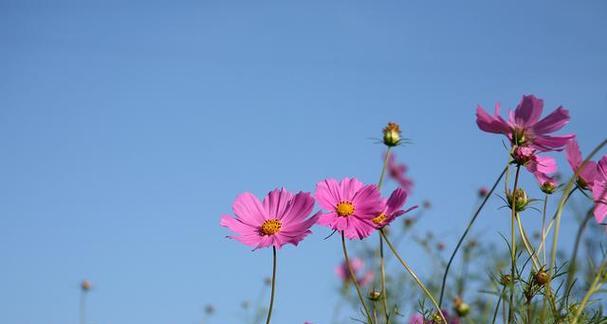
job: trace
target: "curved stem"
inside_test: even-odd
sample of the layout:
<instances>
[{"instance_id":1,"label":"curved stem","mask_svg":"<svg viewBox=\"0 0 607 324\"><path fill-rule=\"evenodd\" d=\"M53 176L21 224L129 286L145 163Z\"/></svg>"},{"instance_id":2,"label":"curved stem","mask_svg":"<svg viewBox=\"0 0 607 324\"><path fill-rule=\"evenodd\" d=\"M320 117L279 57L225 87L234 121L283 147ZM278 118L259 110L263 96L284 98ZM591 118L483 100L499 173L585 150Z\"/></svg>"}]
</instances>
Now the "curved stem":
<instances>
[{"instance_id":1,"label":"curved stem","mask_svg":"<svg viewBox=\"0 0 607 324\"><path fill-rule=\"evenodd\" d=\"M359 284L351 265L346 246L344 232L342 231L341 233L342 247L346 264L350 275L350 279L353 283L361 304L363 307L369 323L373 323L371 315L362 295Z\"/></svg>"},{"instance_id":2,"label":"curved stem","mask_svg":"<svg viewBox=\"0 0 607 324\"><path fill-rule=\"evenodd\" d=\"M513 189L511 193L511 200L510 205L512 213L511 218L511 280L509 302L508 324L513 322L514 310L513 300L514 298L514 285L516 278L516 240L515 225L517 202L517 194L516 194L520 172L520 164L517 164L514 182Z\"/></svg>"},{"instance_id":3,"label":"curved stem","mask_svg":"<svg viewBox=\"0 0 607 324\"><path fill-rule=\"evenodd\" d=\"M598 145L586 158L569 181L564 189L563 194L560 200L555 217L555 229L553 235L553 241L551 254L551 258L550 269L556 271L554 268L556 263L557 245L559 232L560 228L560 222L562 213L567 199L570 192L573 190L574 184L581 170L595 154L607 144L607 139L606 139Z\"/></svg>"},{"instance_id":4,"label":"curved stem","mask_svg":"<svg viewBox=\"0 0 607 324\"><path fill-rule=\"evenodd\" d=\"M484 198L480 205L469 222L464 232L460 238L448 262L443 275L440 293L439 300L439 306L442 306L442 303L444 295L447 277L452 263L455 257L472 226L491 195L492 195L494 191L508 169L508 164L503 170L488 193Z\"/></svg>"},{"instance_id":5,"label":"curved stem","mask_svg":"<svg viewBox=\"0 0 607 324\"><path fill-rule=\"evenodd\" d=\"M277 253L276 248L277 247L273 246L273 269L272 273L271 290L270 302L266 321L266 324L270 323L273 307L275 292L275 283L276 273Z\"/></svg>"},{"instance_id":6,"label":"curved stem","mask_svg":"<svg viewBox=\"0 0 607 324\"><path fill-rule=\"evenodd\" d=\"M583 297L582 301L579 306L571 323L572 324L576 324L578 320L586 306L591 296L598 291L603 284L606 278L604 271L606 266L607 266L607 262L603 262L588 291L584 297Z\"/></svg>"},{"instance_id":7,"label":"curved stem","mask_svg":"<svg viewBox=\"0 0 607 324\"><path fill-rule=\"evenodd\" d=\"M402 265L412 277L417 284L423 291L430 300L436 309L439 315L444 322L444 323L448 323L441 310L439 305L426 287L419 278L407 264L402 258L391 243L384 233L382 228L380 229L380 233L383 238L388 246L391 250L394 255L399 261Z\"/></svg>"},{"instance_id":8,"label":"curved stem","mask_svg":"<svg viewBox=\"0 0 607 324\"><path fill-rule=\"evenodd\" d=\"M519 213L516 213L516 219L521 237L523 244L529 255L532 261L533 266L538 272L541 267L539 260L537 257L537 253L533 249L526 233L522 224Z\"/></svg>"}]
</instances>

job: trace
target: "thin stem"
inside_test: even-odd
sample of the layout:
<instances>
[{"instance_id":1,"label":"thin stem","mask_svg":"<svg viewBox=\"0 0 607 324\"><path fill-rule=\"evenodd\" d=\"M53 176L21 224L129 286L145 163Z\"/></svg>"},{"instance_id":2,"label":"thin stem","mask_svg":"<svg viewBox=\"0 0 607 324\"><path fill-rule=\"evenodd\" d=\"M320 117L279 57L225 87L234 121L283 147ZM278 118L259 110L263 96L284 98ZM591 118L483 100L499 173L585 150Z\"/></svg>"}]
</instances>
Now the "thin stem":
<instances>
[{"instance_id":1,"label":"thin stem","mask_svg":"<svg viewBox=\"0 0 607 324\"><path fill-rule=\"evenodd\" d=\"M517 164L514 182L513 189L511 193L511 208L512 212L511 219L511 252L512 250L511 259L511 284L510 289L509 304L508 323L513 323L514 307L513 303L514 295L514 287L516 271L516 242L515 223L517 203L517 194L516 194L520 172L520 164Z\"/></svg>"},{"instance_id":2,"label":"thin stem","mask_svg":"<svg viewBox=\"0 0 607 324\"><path fill-rule=\"evenodd\" d=\"M271 292L270 301L266 322L266 324L270 323L273 307L275 292L275 281L276 275L277 253L276 248L277 247L273 246L273 268L272 273L271 288Z\"/></svg>"},{"instance_id":3,"label":"thin stem","mask_svg":"<svg viewBox=\"0 0 607 324\"><path fill-rule=\"evenodd\" d=\"M499 310L500 303L505 292L506 287L504 284L504 287L502 289L497 302L496 305L494 312L493 317L492 323L495 323L497 315L497 314Z\"/></svg>"},{"instance_id":4,"label":"thin stem","mask_svg":"<svg viewBox=\"0 0 607 324\"><path fill-rule=\"evenodd\" d=\"M391 250L394 255L412 277L417 284L423 291L430 300L432 304L433 304L442 320L446 323L448 323L442 312L439 305L426 287L419 278L407 264L402 258L391 243L383 231L383 229L380 229L380 233L383 238L388 246Z\"/></svg>"},{"instance_id":5,"label":"thin stem","mask_svg":"<svg viewBox=\"0 0 607 324\"><path fill-rule=\"evenodd\" d=\"M380 267L381 281L381 295L386 324L390 324L390 315L388 309L388 296L386 288L385 279L385 267L384 254L383 239L381 235L379 237ZM383 165L377 187L379 191L382 186L388 161L390 156L391 147L388 147L387 151L385 155Z\"/></svg>"},{"instance_id":6,"label":"thin stem","mask_svg":"<svg viewBox=\"0 0 607 324\"><path fill-rule=\"evenodd\" d=\"M566 291L570 290L572 286L575 273L577 271L576 266L576 261L579 247L582 235L585 228L587 224L593 217L592 208L586 216L580 225L577 232L576 236L573 250L572 255L569 262L570 262L568 269L566 284Z\"/></svg>"},{"instance_id":7,"label":"thin stem","mask_svg":"<svg viewBox=\"0 0 607 324\"><path fill-rule=\"evenodd\" d=\"M373 323L371 315L362 295L359 284L351 265L346 246L344 232L342 231L341 233L342 247L346 264L350 275L350 279L353 283L361 304L363 307L369 323Z\"/></svg>"},{"instance_id":8,"label":"thin stem","mask_svg":"<svg viewBox=\"0 0 607 324\"><path fill-rule=\"evenodd\" d=\"M533 249L530 243L523 226L520 218L520 214L516 212L516 219L521 236L523 244L529 255L532 261L533 267L537 270L539 270L541 266L539 261L537 258L537 254Z\"/></svg>"},{"instance_id":9,"label":"thin stem","mask_svg":"<svg viewBox=\"0 0 607 324\"><path fill-rule=\"evenodd\" d=\"M85 318L86 304L86 296L87 292L83 289L82 291L81 289L80 301L80 305L79 309L80 313L80 324L85 324L86 322Z\"/></svg>"},{"instance_id":10,"label":"thin stem","mask_svg":"<svg viewBox=\"0 0 607 324\"><path fill-rule=\"evenodd\" d=\"M501 180L508 168L508 164L499 175L499 176L488 193L484 198L480 205L470 220L464 232L460 238L448 262L443 275L440 294L439 299L439 306L442 306L442 303L444 295L447 277L452 263L455 257L472 226L476 220L481 211Z\"/></svg>"},{"instance_id":11,"label":"thin stem","mask_svg":"<svg viewBox=\"0 0 607 324\"><path fill-rule=\"evenodd\" d=\"M542 216L542 220L541 233L542 233L541 240L543 243L545 240L546 234L545 229L547 208L548 198L548 194L545 194L543 208ZM546 259L545 246L543 250L539 246L538 250L543 252L543 264L546 264Z\"/></svg>"}]
</instances>

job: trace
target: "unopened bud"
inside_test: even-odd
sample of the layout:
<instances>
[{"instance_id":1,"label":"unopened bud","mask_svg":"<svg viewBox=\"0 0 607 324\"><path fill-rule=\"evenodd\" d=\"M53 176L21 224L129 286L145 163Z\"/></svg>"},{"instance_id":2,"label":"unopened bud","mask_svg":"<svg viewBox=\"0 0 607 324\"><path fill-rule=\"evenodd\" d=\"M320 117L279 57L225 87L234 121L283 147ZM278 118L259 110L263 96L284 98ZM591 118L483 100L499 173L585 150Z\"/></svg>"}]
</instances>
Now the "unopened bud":
<instances>
[{"instance_id":1,"label":"unopened bud","mask_svg":"<svg viewBox=\"0 0 607 324\"><path fill-rule=\"evenodd\" d=\"M502 274L500 277L500 284L504 286L507 286L511 284L512 282L512 276L509 274Z\"/></svg>"},{"instance_id":2,"label":"unopened bud","mask_svg":"<svg viewBox=\"0 0 607 324\"><path fill-rule=\"evenodd\" d=\"M542 269L541 269L536 273L534 275L534 281L537 285L542 286L546 284L550 281L551 277L549 273Z\"/></svg>"},{"instance_id":3,"label":"unopened bud","mask_svg":"<svg viewBox=\"0 0 607 324\"><path fill-rule=\"evenodd\" d=\"M90 281L85 279L81 283L81 288L83 291L87 291L91 289L92 287L92 285Z\"/></svg>"},{"instance_id":4,"label":"unopened bud","mask_svg":"<svg viewBox=\"0 0 607 324\"><path fill-rule=\"evenodd\" d=\"M453 303L455 312L457 313L459 317L465 317L470 311L470 306L467 304L463 302L463 301L460 297L456 297Z\"/></svg>"},{"instance_id":5,"label":"unopened bud","mask_svg":"<svg viewBox=\"0 0 607 324\"><path fill-rule=\"evenodd\" d=\"M480 198L483 198L487 196L489 192L488 188L484 187L482 187L478 190L478 194Z\"/></svg>"},{"instance_id":6,"label":"unopened bud","mask_svg":"<svg viewBox=\"0 0 607 324\"><path fill-rule=\"evenodd\" d=\"M399 125L397 123L391 122L383 129L383 142L386 146L391 147L399 145L400 141L401 134Z\"/></svg>"},{"instance_id":7,"label":"unopened bud","mask_svg":"<svg viewBox=\"0 0 607 324\"><path fill-rule=\"evenodd\" d=\"M373 301L377 301L381 298L382 294L380 291L373 290L369 292L369 299Z\"/></svg>"},{"instance_id":8,"label":"unopened bud","mask_svg":"<svg viewBox=\"0 0 607 324\"><path fill-rule=\"evenodd\" d=\"M526 207L529 202L528 199L527 195L524 189L520 188L517 188L514 192L514 193L511 192L507 193L507 200L509 205L512 210L513 208L517 212L523 211Z\"/></svg>"},{"instance_id":9,"label":"unopened bud","mask_svg":"<svg viewBox=\"0 0 607 324\"><path fill-rule=\"evenodd\" d=\"M540 187L541 191L547 194L551 194L555 192L557 188L557 184L556 183L554 180L546 180Z\"/></svg>"}]
</instances>

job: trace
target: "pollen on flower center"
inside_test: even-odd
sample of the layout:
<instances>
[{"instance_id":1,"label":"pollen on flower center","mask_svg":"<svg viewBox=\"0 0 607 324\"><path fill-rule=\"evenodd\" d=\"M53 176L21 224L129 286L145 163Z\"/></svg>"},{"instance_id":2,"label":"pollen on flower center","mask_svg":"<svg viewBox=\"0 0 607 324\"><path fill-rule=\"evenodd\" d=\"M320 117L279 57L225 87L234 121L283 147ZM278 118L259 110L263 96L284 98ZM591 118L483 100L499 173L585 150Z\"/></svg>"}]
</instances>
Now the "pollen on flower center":
<instances>
[{"instance_id":1,"label":"pollen on flower center","mask_svg":"<svg viewBox=\"0 0 607 324\"><path fill-rule=\"evenodd\" d=\"M279 232L281 228L282 224L281 223L278 219L270 219L268 220L267 220L261 225L260 232L263 235L273 235Z\"/></svg>"},{"instance_id":2,"label":"pollen on flower center","mask_svg":"<svg viewBox=\"0 0 607 324\"><path fill-rule=\"evenodd\" d=\"M377 225L384 223L387 217L383 212L376 217L372 219L372 222Z\"/></svg>"},{"instance_id":3,"label":"pollen on flower center","mask_svg":"<svg viewBox=\"0 0 607 324\"><path fill-rule=\"evenodd\" d=\"M342 217L346 217L351 215L354 213L355 209L354 204L353 206L352 202L346 201L342 201L336 205L336 211L338 215Z\"/></svg>"},{"instance_id":4,"label":"pollen on flower center","mask_svg":"<svg viewBox=\"0 0 607 324\"><path fill-rule=\"evenodd\" d=\"M513 130L513 134L512 143L515 145L523 145L527 143L528 141L528 137L524 129L520 128L514 128Z\"/></svg>"}]
</instances>

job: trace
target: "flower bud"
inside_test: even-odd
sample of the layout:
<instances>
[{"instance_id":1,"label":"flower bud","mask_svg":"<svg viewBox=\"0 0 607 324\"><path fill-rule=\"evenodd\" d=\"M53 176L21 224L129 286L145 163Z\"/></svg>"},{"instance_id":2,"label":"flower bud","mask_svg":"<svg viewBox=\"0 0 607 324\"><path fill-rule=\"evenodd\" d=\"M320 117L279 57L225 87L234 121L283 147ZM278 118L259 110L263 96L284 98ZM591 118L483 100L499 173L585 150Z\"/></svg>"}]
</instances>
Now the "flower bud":
<instances>
[{"instance_id":1,"label":"flower bud","mask_svg":"<svg viewBox=\"0 0 607 324\"><path fill-rule=\"evenodd\" d=\"M535 151L533 148L521 146L516 146L512 152L512 156L515 162L519 165L524 165L526 164L534 158Z\"/></svg>"},{"instance_id":2,"label":"flower bud","mask_svg":"<svg viewBox=\"0 0 607 324\"><path fill-rule=\"evenodd\" d=\"M382 294L380 291L373 290L369 292L369 299L373 301L377 301L381 298Z\"/></svg>"},{"instance_id":3,"label":"flower bud","mask_svg":"<svg viewBox=\"0 0 607 324\"><path fill-rule=\"evenodd\" d=\"M489 191L488 188L484 187L481 187L480 189L479 187L478 194L480 198L484 198L488 195Z\"/></svg>"},{"instance_id":4,"label":"flower bud","mask_svg":"<svg viewBox=\"0 0 607 324\"><path fill-rule=\"evenodd\" d=\"M468 314L470 310L470 306L468 304L464 303L462 299L460 297L456 297L453 303L454 307L453 307L455 312L457 313L459 317L464 317Z\"/></svg>"},{"instance_id":5,"label":"flower bud","mask_svg":"<svg viewBox=\"0 0 607 324\"><path fill-rule=\"evenodd\" d=\"M555 181L550 179L550 180L545 181L540 187L541 191L547 194L551 194L555 192L557 188L557 185Z\"/></svg>"},{"instance_id":6,"label":"flower bud","mask_svg":"<svg viewBox=\"0 0 607 324\"><path fill-rule=\"evenodd\" d=\"M386 146L391 147L396 146L400 143L401 137L400 139L401 135L400 128L398 124L393 122L389 122L387 126L383 129L383 142Z\"/></svg>"},{"instance_id":7,"label":"flower bud","mask_svg":"<svg viewBox=\"0 0 607 324\"><path fill-rule=\"evenodd\" d=\"M82 291L86 291L85 292L91 289L92 287L92 285L90 281L85 279L81 283L81 287Z\"/></svg>"},{"instance_id":8,"label":"flower bud","mask_svg":"<svg viewBox=\"0 0 607 324\"><path fill-rule=\"evenodd\" d=\"M542 286L546 284L550 281L551 277L549 273L542 269L541 269L536 273L535 273L533 278L535 283L539 286Z\"/></svg>"},{"instance_id":9,"label":"flower bud","mask_svg":"<svg viewBox=\"0 0 607 324\"><path fill-rule=\"evenodd\" d=\"M517 212L523 211L529 203L527 195L524 189L520 188L517 188L514 192L514 193L511 192L507 193L507 200L509 205L512 210L513 208Z\"/></svg>"}]
</instances>

